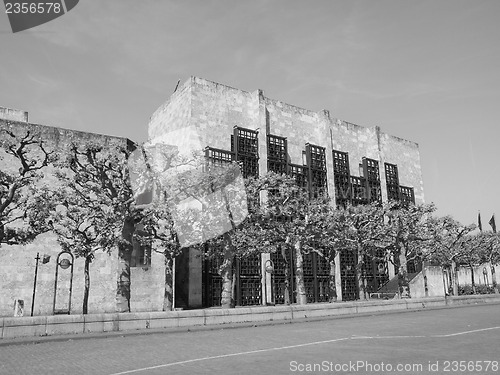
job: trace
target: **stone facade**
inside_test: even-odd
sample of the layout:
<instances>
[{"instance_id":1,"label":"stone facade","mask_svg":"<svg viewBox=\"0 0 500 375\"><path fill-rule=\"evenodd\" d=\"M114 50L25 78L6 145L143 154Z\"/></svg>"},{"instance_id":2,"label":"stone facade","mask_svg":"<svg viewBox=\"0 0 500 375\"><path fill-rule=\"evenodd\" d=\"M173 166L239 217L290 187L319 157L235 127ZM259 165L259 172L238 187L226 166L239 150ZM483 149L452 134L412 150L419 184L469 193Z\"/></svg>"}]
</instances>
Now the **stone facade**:
<instances>
[{"instance_id":1,"label":"stone facade","mask_svg":"<svg viewBox=\"0 0 500 375\"><path fill-rule=\"evenodd\" d=\"M30 315L31 311L35 266L37 252L41 256L50 255L50 261L45 264L39 262L34 311L33 315L51 315L53 311L56 262L57 257L61 250L54 234L46 233L38 237L34 242L24 246L15 246L1 245L0 250L0 316L13 316L15 300L24 300L24 315ZM106 145L120 145L132 148L132 142L128 139L40 125L17 120L27 119L27 113L23 116L12 115L12 110L0 110L0 115L11 113L0 120L0 129L8 129L19 135L25 135L28 130L42 139L47 150L55 150L61 153L72 142L84 143L93 141ZM161 254L153 253L151 266L147 268L131 267L131 311L161 311L163 303L164 262ZM98 252L90 268L91 287L88 306L91 313L114 312L118 266L117 249L113 249L110 255ZM81 313L84 288L84 259L76 258L74 262L71 308L71 313ZM14 172L20 167L17 161L0 151L1 155L0 163L2 170L10 170ZM53 174L53 170L50 166L43 170L44 178L40 183L52 186L58 182ZM69 277L60 269L58 291L64 288L69 289ZM63 297L68 299L67 290L56 302L56 310Z\"/></svg>"},{"instance_id":2,"label":"stone facade","mask_svg":"<svg viewBox=\"0 0 500 375\"><path fill-rule=\"evenodd\" d=\"M408 187L413 191L415 203L424 203L424 192L418 144L385 133L378 127L367 128L332 117L327 110L316 112L301 108L266 97L262 90L248 92L192 76L152 116L148 128L150 142L173 145L186 154L209 147L231 152L231 136L234 132L234 127L258 131L258 158L259 172L263 175L268 169L268 150L267 135L287 138L287 163L301 166L305 165L304 154L307 144L324 148L326 159L327 190L329 195L335 199L333 150L349 153L350 176L360 176L359 164L364 157L378 161L382 200L387 201L386 181L384 163L398 165L399 184ZM200 257L192 257L189 269L189 305L194 307L202 304L200 292L202 286ZM265 281L262 275L262 285L270 286L270 275ZM262 254L262 263L269 259L269 254ZM271 294L262 286L262 295ZM338 279L338 290L342 289L341 281ZM393 268L388 275L394 276Z\"/></svg>"}]
</instances>

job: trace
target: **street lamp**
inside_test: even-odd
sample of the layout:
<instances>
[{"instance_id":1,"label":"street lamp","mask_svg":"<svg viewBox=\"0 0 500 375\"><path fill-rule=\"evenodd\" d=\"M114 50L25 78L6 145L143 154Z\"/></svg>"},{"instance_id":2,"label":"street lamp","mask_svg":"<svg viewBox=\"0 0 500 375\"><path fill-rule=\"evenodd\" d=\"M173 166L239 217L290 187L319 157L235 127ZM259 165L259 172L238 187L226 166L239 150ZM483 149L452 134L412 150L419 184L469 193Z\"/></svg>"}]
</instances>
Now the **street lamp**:
<instances>
[{"instance_id":1,"label":"street lamp","mask_svg":"<svg viewBox=\"0 0 500 375\"><path fill-rule=\"evenodd\" d=\"M274 301L273 282L273 278L272 276L274 272L274 264L272 260L268 259L266 261L264 266L266 274L264 278L265 301L265 305L275 305ZM268 304L267 297L267 272L268 274L269 272L271 281L270 285L271 295L271 300Z\"/></svg>"}]
</instances>

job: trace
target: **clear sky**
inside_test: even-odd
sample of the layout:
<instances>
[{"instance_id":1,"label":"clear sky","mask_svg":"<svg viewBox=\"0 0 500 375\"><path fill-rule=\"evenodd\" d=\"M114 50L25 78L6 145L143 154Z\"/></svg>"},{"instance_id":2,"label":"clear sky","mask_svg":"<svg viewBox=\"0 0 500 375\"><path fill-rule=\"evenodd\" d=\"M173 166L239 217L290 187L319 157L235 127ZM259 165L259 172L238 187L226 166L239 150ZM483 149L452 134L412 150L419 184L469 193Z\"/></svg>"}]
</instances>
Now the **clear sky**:
<instances>
[{"instance_id":1,"label":"clear sky","mask_svg":"<svg viewBox=\"0 0 500 375\"><path fill-rule=\"evenodd\" d=\"M480 209L484 228L494 212L500 223L500 169L499 165L500 121L500 0L435 0L427 1L391 0L363 1L331 0L139 0L82 0L75 8L62 17L30 30L12 34L4 8L0 13L0 106L29 110L31 122L127 137L137 141L146 141L149 116L169 97L179 79L183 82L193 75L248 91L263 89L266 96L312 110L329 109L332 116L364 126L381 126L385 132L418 142L420 147L426 201L436 203L440 215L449 214L464 223L475 223Z\"/></svg>"}]
</instances>

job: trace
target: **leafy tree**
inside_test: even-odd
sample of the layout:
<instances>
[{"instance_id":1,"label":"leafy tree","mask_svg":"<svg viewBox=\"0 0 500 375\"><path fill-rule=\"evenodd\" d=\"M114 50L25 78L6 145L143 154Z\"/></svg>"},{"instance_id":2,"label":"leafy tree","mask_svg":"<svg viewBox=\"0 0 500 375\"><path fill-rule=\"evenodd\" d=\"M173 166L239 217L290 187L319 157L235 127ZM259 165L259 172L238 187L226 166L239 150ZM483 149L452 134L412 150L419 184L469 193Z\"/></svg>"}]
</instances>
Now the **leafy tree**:
<instances>
[{"instance_id":1,"label":"leafy tree","mask_svg":"<svg viewBox=\"0 0 500 375\"><path fill-rule=\"evenodd\" d=\"M6 127L0 127L0 148L3 152L0 157L7 166L0 169L0 244L14 245L30 243L40 234L50 230L48 219L50 211L53 207L50 190L41 183L43 176L43 171L58 158L54 150L49 151L46 144L35 130L27 130L19 134ZM8 168L12 160L17 164L14 168Z\"/></svg>"},{"instance_id":2,"label":"leafy tree","mask_svg":"<svg viewBox=\"0 0 500 375\"><path fill-rule=\"evenodd\" d=\"M430 248L434 249L429 258L440 265L444 268L449 270L451 277L451 290L455 296L458 295L458 289L457 262L460 251L460 241L475 229L475 225L464 225L454 219L450 216L444 216L446 217L432 218L430 222L434 229L435 234L431 241Z\"/></svg>"},{"instance_id":3,"label":"leafy tree","mask_svg":"<svg viewBox=\"0 0 500 375\"><path fill-rule=\"evenodd\" d=\"M495 265L500 263L500 235L497 233L487 232L483 232L479 235L483 236L483 245L479 249L479 256L482 263L489 263L492 277L492 285L494 289L495 293L498 293L498 287L496 278Z\"/></svg>"},{"instance_id":4,"label":"leafy tree","mask_svg":"<svg viewBox=\"0 0 500 375\"><path fill-rule=\"evenodd\" d=\"M90 285L89 266L98 250L110 252L114 245L118 247L119 268L118 273L116 301L117 311L122 312L130 311L130 263L132 251L132 241L136 223L140 218L140 212L136 209L133 194L129 180L127 160L131 151L126 145L118 144L114 145L90 142L83 145L71 144L65 156L59 164L60 169L58 176L63 185L60 191L62 207L55 217L54 227L63 248L73 251L77 256L85 258L85 282L84 311L86 311Z\"/></svg>"},{"instance_id":5,"label":"leafy tree","mask_svg":"<svg viewBox=\"0 0 500 375\"><path fill-rule=\"evenodd\" d=\"M407 265L408 261L415 260L424 261L428 252L428 248L434 235L433 228L429 219L436 208L433 204L407 205L402 205L397 202L391 202L386 205L386 235L384 240L387 244L386 248L392 259L397 259L399 264L398 275L400 294L410 297L411 293L409 285L408 269Z\"/></svg>"},{"instance_id":6,"label":"leafy tree","mask_svg":"<svg viewBox=\"0 0 500 375\"><path fill-rule=\"evenodd\" d=\"M458 242L457 245L458 254L456 258L458 264L467 266L471 273L471 285L473 294L476 294L476 286L475 281L474 268L482 264L481 254L488 245L490 241L489 236L485 233L479 233L462 237Z\"/></svg>"},{"instance_id":7,"label":"leafy tree","mask_svg":"<svg viewBox=\"0 0 500 375\"><path fill-rule=\"evenodd\" d=\"M339 243L343 244L344 251L351 251L355 253L357 258L356 271L359 289L359 298L364 300L368 298L363 271L363 267L365 258L370 257L372 251L377 248L385 249L387 246L385 234L384 219L385 210L379 203L375 202L367 205L351 206L339 209L338 218L342 223L341 229L336 231Z\"/></svg>"}]
</instances>

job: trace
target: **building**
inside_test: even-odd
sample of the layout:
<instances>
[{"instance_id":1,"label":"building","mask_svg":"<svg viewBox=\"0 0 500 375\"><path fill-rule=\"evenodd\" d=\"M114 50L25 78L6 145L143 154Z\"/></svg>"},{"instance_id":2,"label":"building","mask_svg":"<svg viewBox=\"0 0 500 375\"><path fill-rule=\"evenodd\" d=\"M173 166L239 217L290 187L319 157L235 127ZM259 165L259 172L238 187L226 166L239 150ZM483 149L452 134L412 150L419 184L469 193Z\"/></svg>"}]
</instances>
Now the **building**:
<instances>
[{"instance_id":1,"label":"building","mask_svg":"<svg viewBox=\"0 0 500 375\"><path fill-rule=\"evenodd\" d=\"M332 117L328 111L315 112L268 98L259 90L248 92L192 76L152 115L148 129L150 142L174 145L186 152L204 149L208 158L218 162L241 161L243 176L257 175L270 171L291 174L302 186L308 186L312 194L326 190L340 205L349 202L356 204L377 200L397 199L419 203L425 202L418 144L382 132L379 127L366 128ZM240 305L254 305L270 300L271 276L264 271L264 264L270 256L276 265L273 294L277 303L283 302L284 276L283 261L278 254L264 254L239 260L237 264L236 302ZM213 263L204 260L192 250L181 263L190 265L183 274L183 303L190 307L219 305L221 280ZM304 271L309 302L327 301L328 266L313 254L305 260ZM356 299L358 294L354 270L355 258L347 256L337 263L337 288L343 300ZM378 264L372 264L366 273L372 292L394 275L393 267L384 267L380 272Z\"/></svg>"},{"instance_id":2,"label":"building","mask_svg":"<svg viewBox=\"0 0 500 375\"><path fill-rule=\"evenodd\" d=\"M270 170L291 175L314 194L325 190L339 204L395 199L424 203L424 194L418 144L385 133L378 127L367 128L332 117L328 111L315 112L265 97L262 90L248 92L192 76L151 117L148 128L149 142L174 145L184 152L203 149L209 159L222 162L241 161L243 176L258 175ZM49 254L54 261L39 265L34 315L51 315L54 311L55 260L60 251L54 234L46 233L27 246L3 246L0 250L0 315L12 316L15 300L24 300L25 315L30 314L36 253ZM186 250L176 263L175 282L176 305L187 309L220 305L221 280L214 263L203 259L195 250ZM238 305L259 305L274 298L276 303L283 303L284 270L279 254L261 254L237 261L236 301ZM162 255L154 252L148 257L141 257L140 248L131 268L131 311L162 311L165 270ZM115 251L110 255L98 254L91 268L90 313L114 312L118 259ZM62 148L73 139L98 139L102 142L119 142L132 145L130 140L68 130L29 123L27 112L0 108L0 127L9 127L20 131L34 129L55 148ZM304 270L309 303L327 300L328 266L317 257L313 255L305 259ZM357 291L353 265L356 259L345 257L337 261L337 288L340 300L356 299ZM83 293L83 259L75 259L70 313L80 313ZM375 289L394 275L394 268L371 263L367 270L368 283ZM270 274L266 273L264 267L267 260L273 260L276 268L272 284ZM0 160L3 168L7 168L6 160Z\"/></svg>"}]
</instances>

